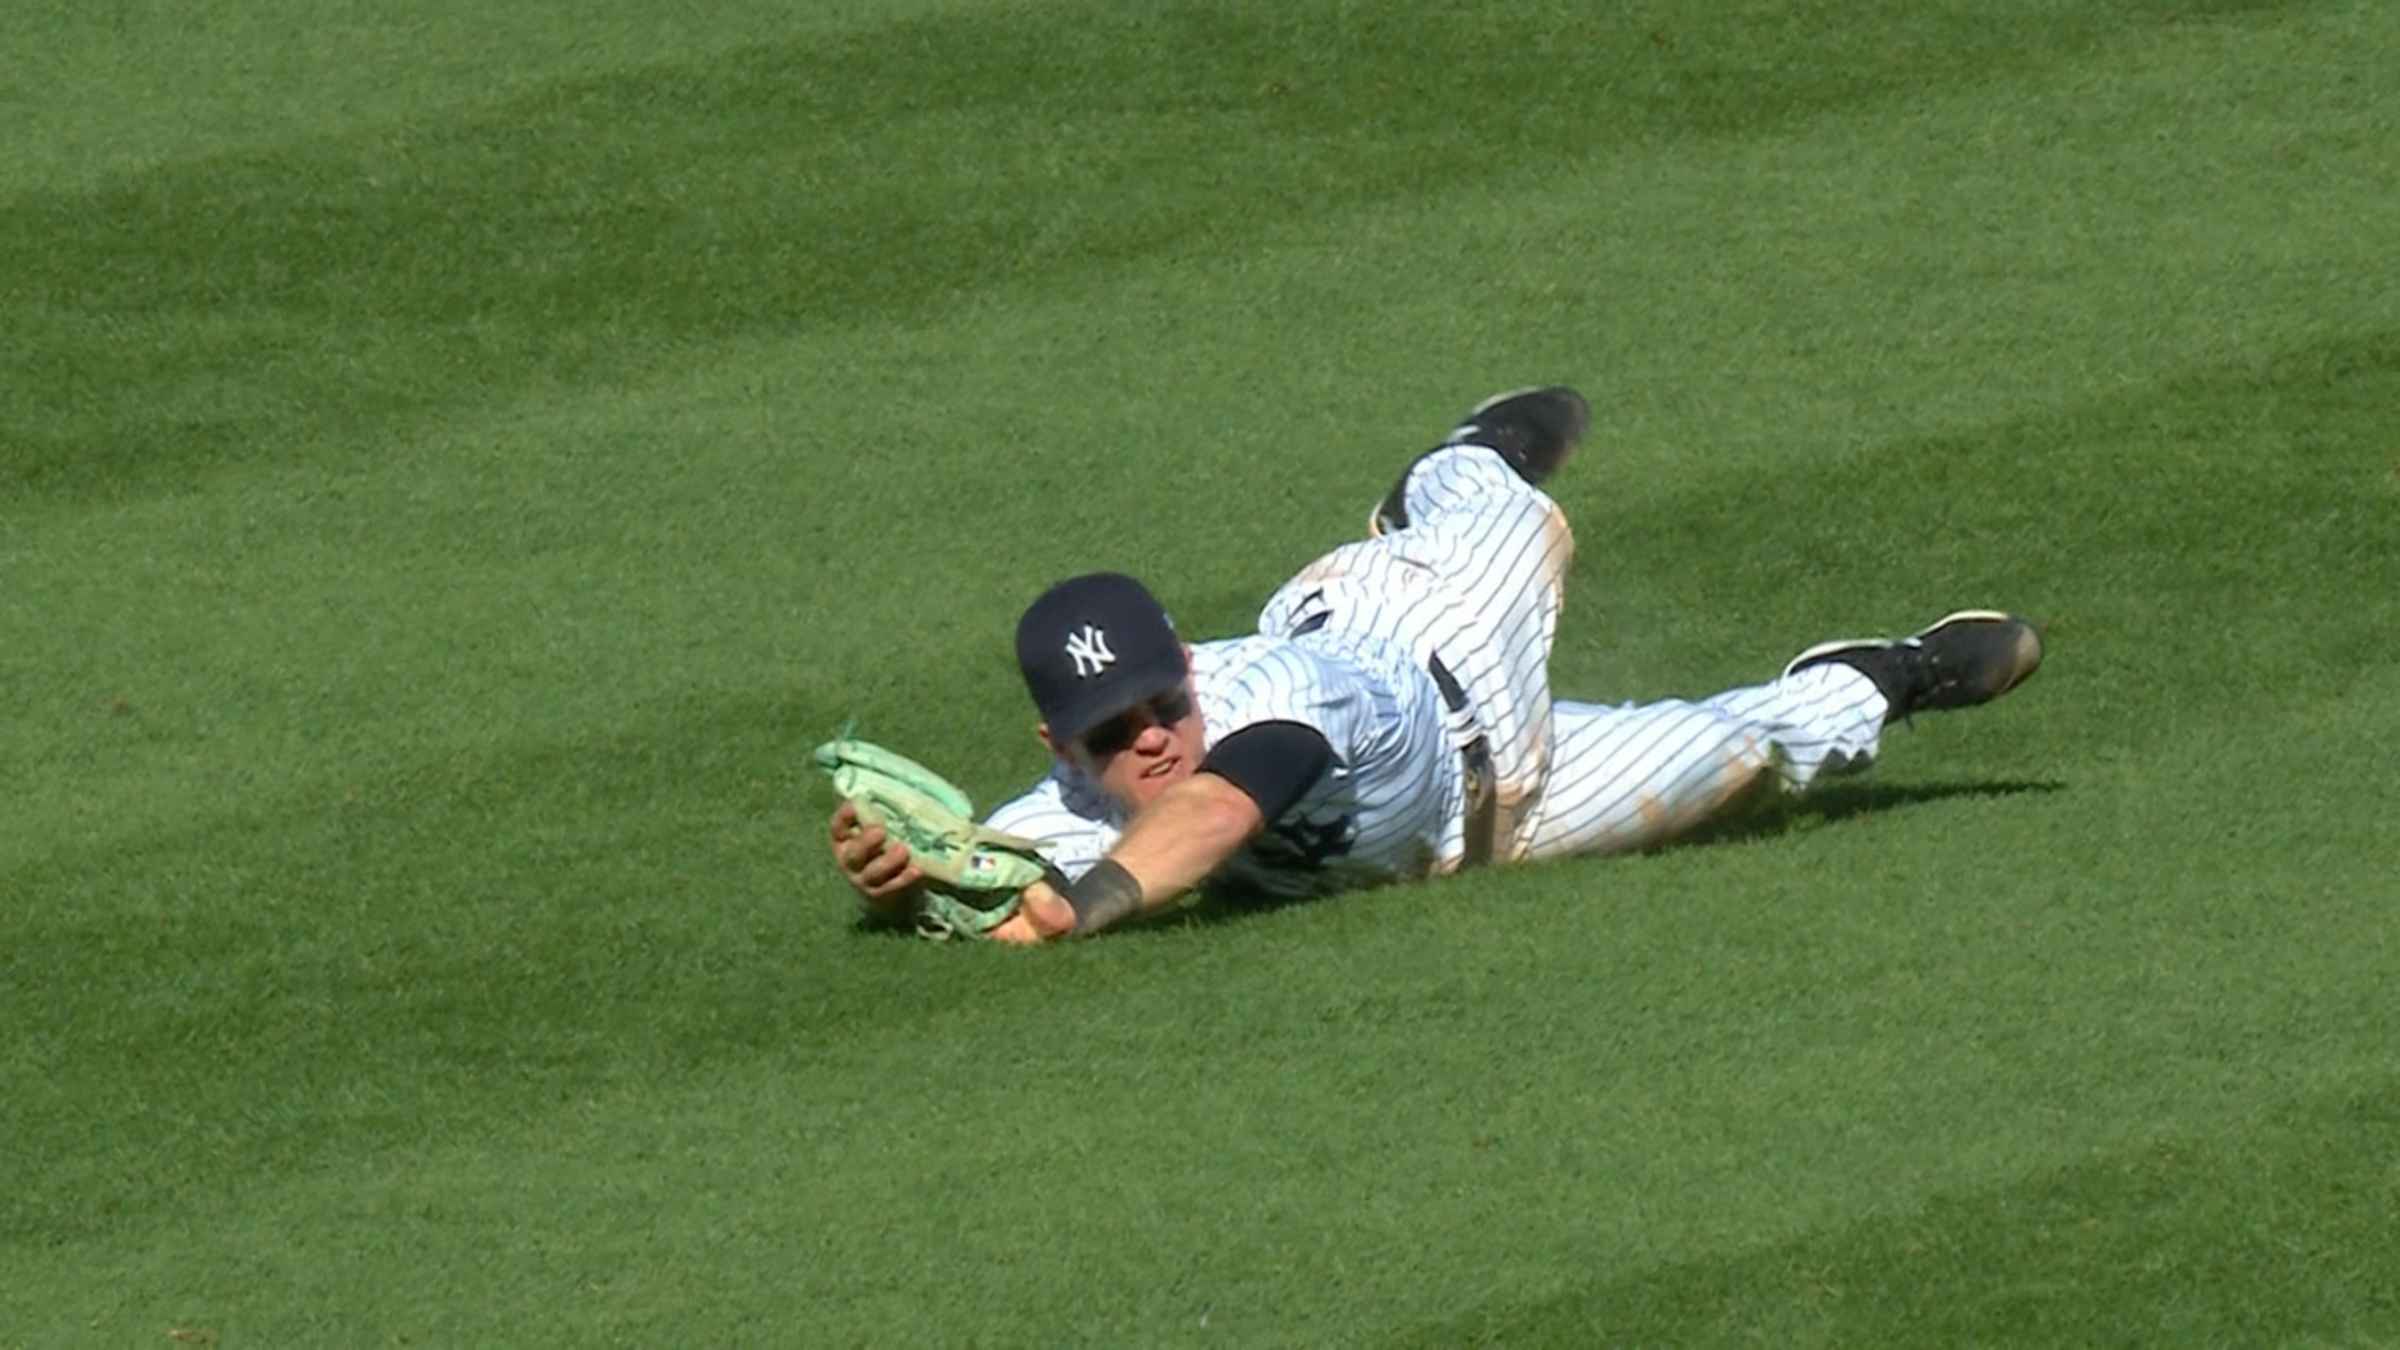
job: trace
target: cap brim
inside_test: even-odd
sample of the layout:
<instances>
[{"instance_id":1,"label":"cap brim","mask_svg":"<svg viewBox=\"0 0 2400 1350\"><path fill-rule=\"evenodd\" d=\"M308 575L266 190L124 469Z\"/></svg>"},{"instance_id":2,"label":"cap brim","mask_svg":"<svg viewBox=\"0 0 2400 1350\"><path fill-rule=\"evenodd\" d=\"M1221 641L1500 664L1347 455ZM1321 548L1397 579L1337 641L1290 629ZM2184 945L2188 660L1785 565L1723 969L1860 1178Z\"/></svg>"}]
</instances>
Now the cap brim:
<instances>
[{"instance_id":1,"label":"cap brim","mask_svg":"<svg viewBox=\"0 0 2400 1350\"><path fill-rule=\"evenodd\" d=\"M1095 690L1092 697L1078 700L1068 711L1051 721L1049 729L1052 741L1069 742L1081 739L1085 733L1143 702L1181 686L1188 677L1187 662L1179 646L1170 655L1147 666L1124 669L1103 690Z\"/></svg>"}]
</instances>

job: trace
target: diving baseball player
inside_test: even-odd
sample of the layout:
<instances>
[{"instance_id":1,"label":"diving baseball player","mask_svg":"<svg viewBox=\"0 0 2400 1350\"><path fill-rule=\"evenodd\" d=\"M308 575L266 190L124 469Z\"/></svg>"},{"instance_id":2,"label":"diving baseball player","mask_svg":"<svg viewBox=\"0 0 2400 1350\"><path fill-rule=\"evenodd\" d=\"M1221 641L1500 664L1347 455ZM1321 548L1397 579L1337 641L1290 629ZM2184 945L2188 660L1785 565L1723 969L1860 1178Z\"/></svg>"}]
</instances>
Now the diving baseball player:
<instances>
[{"instance_id":1,"label":"diving baseball player","mask_svg":"<svg viewBox=\"0 0 2400 1350\"><path fill-rule=\"evenodd\" d=\"M1152 594L1130 576L1094 573L1060 582L1034 601L1017 626L1017 657L1054 763L1045 778L989 816L990 827L1041 841L1052 870L988 936L1021 943L1095 932L1163 907L1206 882L1228 882L1276 894L1317 894L1479 866L1646 848L1684 833L1765 791L1795 791L1871 764L1889 721L1994 700L2034 674L2043 653L2033 626L1998 610L1958 610L1908 638L1825 642L1799 653L1773 681L1704 698L1611 706L1553 700L1546 673L1574 540L1559 506L1541 490L1587 429L1588 405L1573 389L1552 387L1502 394L1480 405L1436 447L1415 459L1369 517L1369 538L1326 553L1272 594L1249 637L1186 644ZM904 914L921 876L903 845L861 825L846 803L830 821L836 865L871 907Z\"/></svg>"}]
</instances>

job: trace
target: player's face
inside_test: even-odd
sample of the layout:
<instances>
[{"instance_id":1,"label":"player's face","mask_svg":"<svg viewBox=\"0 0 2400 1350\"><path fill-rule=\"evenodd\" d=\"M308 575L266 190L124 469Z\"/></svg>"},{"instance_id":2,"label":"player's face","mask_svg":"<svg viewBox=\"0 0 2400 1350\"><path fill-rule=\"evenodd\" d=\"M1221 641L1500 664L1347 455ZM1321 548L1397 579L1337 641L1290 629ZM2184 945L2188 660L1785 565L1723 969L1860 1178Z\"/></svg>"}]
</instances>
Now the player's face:
<instances>
[{"instance_id":1,"label":"player's face","mask_svg":"<svg viewBox=\"0 0 2400 1350\"><path fill-rule=\"evenodd\" d=\"M1174 784L1190 777L1199 765L1204 749L1203 721L1188 684L1151 699L1087 732L1073 749L1082 764L1108 794L1131 809L1138 810Z\"/></svg>"}]
</instances>

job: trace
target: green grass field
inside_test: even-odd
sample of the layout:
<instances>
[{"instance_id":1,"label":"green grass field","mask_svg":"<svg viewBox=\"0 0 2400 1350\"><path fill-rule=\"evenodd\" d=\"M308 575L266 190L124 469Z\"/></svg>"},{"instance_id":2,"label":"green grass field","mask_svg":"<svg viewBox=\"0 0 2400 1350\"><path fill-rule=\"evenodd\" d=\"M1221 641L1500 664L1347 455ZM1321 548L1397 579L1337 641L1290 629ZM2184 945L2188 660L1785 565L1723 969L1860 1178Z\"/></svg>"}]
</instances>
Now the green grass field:
<instances>
[{"instance_id":1,"label":"green grass field","mask_svg":"<svg viewBox=\"0 0 2400 1350\"><path fill-rule=\"evenodd\" d=\"M0 29L0 1346L1381 1345L2400 1345L2400 236L2400 9L2385 0L1501 0L1471 5L914 0L723 4L32 0ZM1190 631L1235 633L1286 572L1352 531L1401 463L1492 389L1560 379L1594 396L1594 440L1554 487L1582 541L1554 676L1568 696L1635 700L1754 681L1817 638L1908 629L1956 605L2007 605L2045 622L2050 668L2004 704L1895 731L1878 772L1727 841L1175 922L1056 951L941 948L860 933L820 840L830 799L807 754L849 716L997 803L1041 768L1008 634L1041 584L1095 566L1144 572Z\"/></svg>"}]
</instances>

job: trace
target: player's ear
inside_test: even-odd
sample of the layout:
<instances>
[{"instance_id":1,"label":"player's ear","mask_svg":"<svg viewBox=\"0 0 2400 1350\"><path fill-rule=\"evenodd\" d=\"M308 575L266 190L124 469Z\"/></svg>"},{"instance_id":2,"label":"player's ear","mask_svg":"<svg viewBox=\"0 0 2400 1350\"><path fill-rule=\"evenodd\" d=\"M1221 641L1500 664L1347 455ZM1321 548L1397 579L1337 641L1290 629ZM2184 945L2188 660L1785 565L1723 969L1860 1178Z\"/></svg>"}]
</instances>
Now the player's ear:
<instances>
[{"instance_id":1,"label":"player's ear","mask_svg":"<svg viewBox=\"0 0 2400 1350\"><path fill-rule=\"evenodd\" d=\"M1046 722L1037 723L1035 730L1038 738L1054 757L1062 760L1066 757L1061 749L1051 736L1050 730Z\"/></svg>"}]
</instances>

